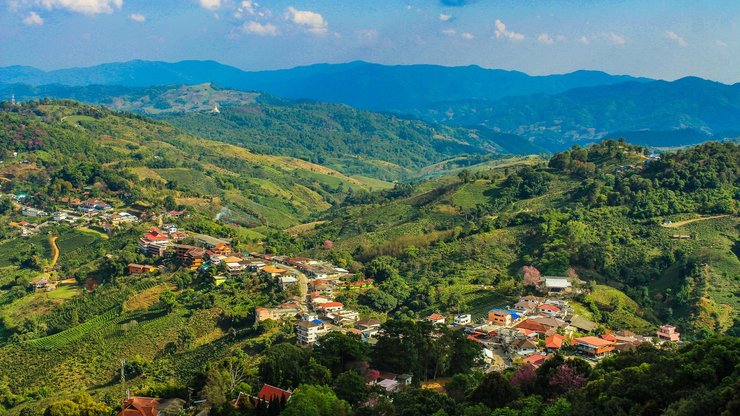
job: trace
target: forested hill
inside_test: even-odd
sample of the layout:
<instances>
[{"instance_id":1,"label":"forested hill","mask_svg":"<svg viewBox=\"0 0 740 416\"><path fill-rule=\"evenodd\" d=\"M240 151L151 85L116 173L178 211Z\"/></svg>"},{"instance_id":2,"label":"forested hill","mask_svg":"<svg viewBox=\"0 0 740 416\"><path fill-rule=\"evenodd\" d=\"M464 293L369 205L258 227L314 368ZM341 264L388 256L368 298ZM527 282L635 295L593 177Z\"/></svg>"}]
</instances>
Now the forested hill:
<instances>
[{"instance_id":1,"label":"forested hill","mask_svg":"<svg viewBox=\"0 0 740 416\"><path fill-rule=\"evenodd\" d=\"M365 189L366 185L331 169L291 157L259 155L242 148L189 135L165 123L141 116L114 112L110 110L69 101L44 100L11 106L5 102L0 109L0 147L4 162L0 169L3 191L36 195L41 208L55 199L86 192L99 198L113 198L127 205L139 203L152 207L178 204L192 207L203 215L212 217L222 209L228 209L230 221L252 226L267 225L286 227L307 220L310 216L342 201L348 191Z\"/></svg>"},{"instance_id":2,"label":"forested hill","mask_svg":"<svg viewBox=\"0 0 740 416\"><path fill-rule=\"evenodd\" d=\"M671 82L661 81L642 83L635 82L575 89L555 95L536 95L525 97L512 97L499 101L467 100L439 103L413 112L418 116L429 121L465 126L482 125L517 134L541 144L549 143L549 147L568 146L575 141L601 139L605 137L619 138L611 133L616 131L625 132L628 140L651 146L676 146L700 143L713 135L717 139L739 137L737 133L728 132L740 130L740 84L728 85L691 77ZM669 132L690 128L702 134L682 135ZM648 135L652 131L663 135Z\"/></svg>"},{"instance_id":3,"label":"forested hill","mask_svg":"<svg viewBox=\"0 0 740 416\"><path fill-rule=\"evenodd\" d=\"M327 166L349 175L363 175L386 180L404 179L423 167L455 156L466 155L493 155L505 153L537 153L545 150L514 135L428 124L418 120L359 110L340 104L276 102L268 97L261 97L256 104L224 107L218 115L200 112L164 115L164 120L192 134L245 147L258 152L293 156Z\"/></svg>"},{"instance_id":4,"label":"forested hill","mask_svg":"<svg viewBox=\"0 0 740 416\"><path fill-rule=\"evenodd\" d=\"M479 171L461 171L458 178L446 178L405 186L373 195L354 194L342 207L329 212L328 222L316 228L310 241L332 240L347 262L381 261L384 276L400 276L405 285L388 284L381 305L398 305L399 311L430 312L461 304L471 307L490 304L490 292L479 288L491 284L502 298L519 287L522 266L534 266L545 275L575 274L602 284L593 295L579 299L589 317L613 327L630 328L638 332L658 323L671 322L693 335L737 330L739 305L735 295L740 288L738 281L738 202L740 186L740 145L711 143L664 155L658 160L647 157L644 149L613 140L585 148L576 147L540 164L530 160Z\"/></svg>"}]
</instances>

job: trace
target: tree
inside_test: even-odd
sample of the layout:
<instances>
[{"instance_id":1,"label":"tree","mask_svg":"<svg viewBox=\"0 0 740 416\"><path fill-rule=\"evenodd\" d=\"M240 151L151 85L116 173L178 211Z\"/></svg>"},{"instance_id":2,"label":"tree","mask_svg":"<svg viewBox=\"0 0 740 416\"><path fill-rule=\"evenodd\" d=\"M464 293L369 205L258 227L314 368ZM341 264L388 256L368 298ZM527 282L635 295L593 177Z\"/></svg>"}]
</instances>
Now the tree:
<instances>
[{"instance_id":1,"label":"tree","mask_svg":"<svg viewBox=\"0 0 740 416\"><path fill-rule=\"evenodd\" d=\"M321 338L321 344L314 347L313 354L317 361L330 369L332 373L336 376L348 369L350 364L368 359L369 351L368 345L361 340L359 336L353 334L336 332L332 332Z\"/></svg>"},{"instance_id":2,"label":"tree","mask_svg":"<svg viewBox=\"0 0 740 416\"><path fill-rule=\"evenodd\" d=\"M305 351L294 345L288 344L280 344L269 347L265 352L260 367L260 377L267 383L282 388L296 388L302 381L303 369L308 360Z\"/></svg>"},{"instance_id":3,"label":"tree","mask_svg":"<svg viewBox=\"0 0 740 416\"><path fill-rule=\"evenodd\" d=\"M517 398L518 392L510 382L499 372L495 371L487 374L479 385L472 393L470 397L470 401L476 403L481 403L493 409L503 407Z\"/></svg>"},{"instance_id":4,"label":"tree","mask_svg":"<svg viewBox=\"0 0 740 416\"><path fill-rule=\"evenodd\" d=\"M178 335L178 346L181 348L186 348L190 346L196 337L195 332L189 327L184 327L179 330Z\"/></svg>"},{"instance_id":5,"label":"tree","mask_svg":"<svg viewBox=\"0 0 740 416\"><path fill-rule=\"evenodd\" d=\"M341 399L346 401L352 405L354 405L365 402L370 394L365 379L358 373L352 370L343 373L338 376L334 382L333 389L337 396Z\"/></svg>"},{"instance_id":6,"label":"tree","mask_svg":"<svg viewBox=\"0 0 740 416\"><path fill-rule=\"evenodd\" d=\"M396 308L398 301L395 297L385 292L378 289L370 289L364 294L363 299L366 304L376 310L382 312L388 312Z\"/></svg>"},{"instance_id":7,"label":"tree","mask_svg":"<svg viewBox=\"0 0 740 416\"><path fill-rule=\"evenodd\" d=\"M165 309L168 313L171 312L178 306L177 297L174 292L168 290L161 293L159 297L159 302L163 309Z\"/></svg>"},{"instance_id":8,"label":"tree","mask_svg":"<svg viewBox=\"0 0 740 416\"><path fill-rule=\"evenodd\" d=\"M298 387L286 405L281 415L284 416L345 416L351 414L351 408L347 402L338 398L334 392L328 386L316 386L304 384Z\"/></svg>"},{"instance_id":9,"label":"tree","mask_svg":"<svg viewBox=\"0 0 740 416\"><path fill-rule=\"evenodd\" d=\"M440 411L442 411L449 415L454 414L455 406L454 402L446 396L429 389L410 388L402 391L395 396L394 403L396 410L396 415L403 416L432 415Z\"/></svg>"},{"instance_id":10,"label":"tree","mask_svg":"<svg viewBox=\"0 0 740 416\"><path fill-rule=\"evenodd\" d=\"M365 276L375 279L378 283L398 277L399 273L397 267L397 260L389 256L379 256L372 260L364 269Z\"/></svg>"}]
</instances>

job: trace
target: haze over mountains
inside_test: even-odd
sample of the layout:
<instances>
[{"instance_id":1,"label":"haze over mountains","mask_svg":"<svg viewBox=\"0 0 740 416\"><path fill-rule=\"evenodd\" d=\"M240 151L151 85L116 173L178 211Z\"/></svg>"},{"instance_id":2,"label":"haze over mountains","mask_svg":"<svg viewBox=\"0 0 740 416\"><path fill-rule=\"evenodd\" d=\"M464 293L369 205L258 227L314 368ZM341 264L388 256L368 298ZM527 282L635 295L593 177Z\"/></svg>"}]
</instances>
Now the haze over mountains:
<instances>
[{"instance_id":1,"label":"haze over mountains","mask_svg":"<svg viewBox=\"0 0 740 416\"><path fill-rule=\"evenodd\" d=\"M221 87L242 91L257 91L292 100L307 100L347 104L360 109L410 115L431 123L468 127L519 136L517 147L524 141L549 150L561 150L576 142L588 143L619 134L636 143L667 147L694 144L710 139L732 139L740 136L740 84L728 85L693 77L668 82L593 71L579 71L563 75L531 76L521 72L482 68L477 66L449 67L430 65L387 66L358 61L344 64L320 64L283 70L248 72L212 61L186 61L171 63L138 60L83 68L71 68L45 72L31 67L14 66L0 69L0 94L4 97L14 94L20 100L46 97L71 98L91 103L101 103L117 109L153 114L204 110L199 106L183 106L181 94L173 86L213 83ZM223 91L203 101L224 106L252 104L252 96L216 88Z\"/></svg>"}]
</instances>

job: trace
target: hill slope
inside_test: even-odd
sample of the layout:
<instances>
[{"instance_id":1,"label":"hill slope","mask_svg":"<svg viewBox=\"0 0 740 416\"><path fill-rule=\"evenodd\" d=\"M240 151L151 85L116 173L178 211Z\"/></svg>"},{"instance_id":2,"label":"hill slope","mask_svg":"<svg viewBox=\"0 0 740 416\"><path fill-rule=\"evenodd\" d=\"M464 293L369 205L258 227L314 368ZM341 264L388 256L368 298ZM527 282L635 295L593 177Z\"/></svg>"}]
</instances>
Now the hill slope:
<instances>
[{"instance_id":1,"label":"hill slope","mask_svg":"<svg viewBox=\"0 0 740 416\"><path fill-rule=\"evenodd\" d=\"M254 225L270 223L280 226L296 224L342 200L350 189L360 190L365 187L362 183L331 169L294 158L255 154L243 148L191 136L169 125L140 116L113 112L102 107L93 107L69 101L29 102L0 113L0 145L10 160L3 165L1 173L13 179L7 192L32 194L58 182L65 192L90 186L99 195L121 198L131 203L142 200L157 204L169 195L184 204L199 206L212 216L224 206L231 210L234 221ZM26 165L20 163L22 158L33 159ZM20 153L17 159L8 154L13 151Z\"/></svg>"}]
</instances>

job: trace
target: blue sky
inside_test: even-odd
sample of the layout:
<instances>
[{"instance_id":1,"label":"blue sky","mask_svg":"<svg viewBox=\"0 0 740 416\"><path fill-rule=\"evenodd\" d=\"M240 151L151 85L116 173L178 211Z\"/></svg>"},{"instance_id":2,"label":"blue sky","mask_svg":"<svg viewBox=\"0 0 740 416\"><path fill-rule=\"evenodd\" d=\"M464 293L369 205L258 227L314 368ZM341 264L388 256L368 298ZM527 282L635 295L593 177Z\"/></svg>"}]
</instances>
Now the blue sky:
<instances>
[{"instance_id":1,"label":"blue sky","mask_svg":"<svg viewBox=\"0 0 740 416\"><path fill-rule=\"evenodd\" d=\"M314 63L362 60L387 64L432 63L446 65L470 65L519 70L532 74L562 73L580 69L596 69L614 73L672 79L693 75L729 83L740 82L740 0L443 0L251 0L0 0L0 66L20 64L49 69L137 59L173 61L188 59L211 59L248 70L283 68Z\"/></svg>"}]
</instances>

